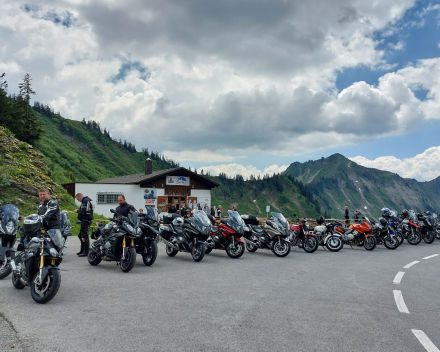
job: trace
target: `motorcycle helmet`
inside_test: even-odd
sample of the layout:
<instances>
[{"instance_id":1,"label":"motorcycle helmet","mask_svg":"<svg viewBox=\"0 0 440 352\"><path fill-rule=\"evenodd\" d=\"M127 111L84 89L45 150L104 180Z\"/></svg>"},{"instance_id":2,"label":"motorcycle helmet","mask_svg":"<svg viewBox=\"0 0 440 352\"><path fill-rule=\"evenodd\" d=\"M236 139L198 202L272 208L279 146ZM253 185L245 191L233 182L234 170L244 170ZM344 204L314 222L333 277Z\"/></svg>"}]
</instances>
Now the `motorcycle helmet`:
<instances>
[{"instance_id":1,"label":"motorcycle helmet","mask_svg":"<svg viewBox=\"0 0 440 352\"><path fill-rule=\"evenodd\" d=\"M180 217L177 217L173 219L172 224L172 225L177 226L183 226L184 223L184 219Z\"/></svg>"},{"instance_id":2,"label":"motorcycle helmet","mask_svg":"<svg viewBox=\"0 0 440 352\"><path fill-rule=\"evenodd\" d=\"M316 221L318 225L322 225L324 222L324 218L321 216L317 218Z\"/></svg>"},{"instance_id":3,"label":"motorcycle helmet","mask_svg":"<svg viewBox=\"0 0 440 352\"><path fill-rule=\"evenodd\" d=\"M383 216L385 216L389 215L390 211L389 208L382 208L381 211Z\"/></svg>"},{"instance_id":4,"label":"motorcycle helmet","mask_svg":"<svg viewBox=\"0 0 440 352\"><path fill-rule=\"evenodd\" d=\"M407 216L408 218L409 214L408 210L404 209L402 212L402 216L406 218Z\"/></svg>"},{"instance_id":5,"label":"motorcycle helmet","mask_svg":"<svg viewBox=\"0 0 440 352\"><path fill-rule=\"evenodd\" d=\"M42 229L43 225L43 219L40 215L36 214L32 214L28 216L27 216L23 223L23 232L27 235L31 236L35 235Z\"/></svg>"}]
</instances>

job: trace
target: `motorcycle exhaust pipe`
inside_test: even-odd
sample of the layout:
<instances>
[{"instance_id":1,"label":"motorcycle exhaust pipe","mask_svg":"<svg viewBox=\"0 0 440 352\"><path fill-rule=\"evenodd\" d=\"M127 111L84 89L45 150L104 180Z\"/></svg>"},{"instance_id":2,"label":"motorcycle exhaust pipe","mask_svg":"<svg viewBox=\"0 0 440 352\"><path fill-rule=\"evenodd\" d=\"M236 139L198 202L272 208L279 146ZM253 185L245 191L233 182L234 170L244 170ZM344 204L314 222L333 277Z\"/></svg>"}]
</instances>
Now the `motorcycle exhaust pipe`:
<instances>
[{"instance_id":1,"label":"motorcycle exhaust pipe","mask_svg":"<svg viewBox=\"0 0 440 352\"><path fill-rule=\"evenodd\" d=\"M247 243L253 246L260 247L260 243L256 243L252 241L247 239L244 237L241 238Z\"/></svg>"},{"instance_id":2,"label":"motorcycle exhaust pipe","mask_svg":"<svg viewBox=\"0 0 440 352\"><path fill-rule=\"evenodd\" d=\"M179 247L172 243L168 241L163 238L162 238L165 245L166 245L176 250L179 250Z\"/></svg>"}]
</instances>

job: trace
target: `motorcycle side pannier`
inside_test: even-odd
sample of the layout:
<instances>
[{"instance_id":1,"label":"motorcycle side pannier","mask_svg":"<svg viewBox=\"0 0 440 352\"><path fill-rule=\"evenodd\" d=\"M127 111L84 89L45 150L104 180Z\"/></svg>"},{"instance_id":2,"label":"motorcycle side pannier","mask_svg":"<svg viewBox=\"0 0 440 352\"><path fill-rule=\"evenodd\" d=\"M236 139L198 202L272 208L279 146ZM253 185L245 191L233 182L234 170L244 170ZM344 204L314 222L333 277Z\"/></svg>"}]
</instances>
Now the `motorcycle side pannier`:
<instances>
[{"instance_id":1,"label":"motorcycle side pannier","mask_svg":"<svg viewBox=\"0 0 440 352\"><path fill-rule=\"evenodd\" d=\"M168 213L163 215L163 223L166 224L171 224L173 220L174 219L178 217L182 217L178 214L174 213Z\"/></svg>"},{"instance_id":2,"label":"motorcycle side pannier","mask_svg":"<svg viewBox=\"0 0 440 352\"><path fill-rule=\"evenodd\" d=\"M257 217L253 215L241 215L241 217L246 225L259 225L259 221L258 217Z\"/></svg>"}]
</instances>

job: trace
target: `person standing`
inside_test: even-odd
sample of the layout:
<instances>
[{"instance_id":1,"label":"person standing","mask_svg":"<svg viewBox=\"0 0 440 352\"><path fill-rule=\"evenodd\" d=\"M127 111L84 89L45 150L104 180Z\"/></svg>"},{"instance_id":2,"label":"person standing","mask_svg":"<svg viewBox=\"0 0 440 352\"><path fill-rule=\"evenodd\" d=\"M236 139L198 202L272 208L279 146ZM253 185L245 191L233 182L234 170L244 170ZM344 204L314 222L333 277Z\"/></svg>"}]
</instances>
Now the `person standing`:
<instances>
[{"instance_id":1,"label":"person standing","mask_svg":"<svg viewBox=\"0 0 440 352\"><path fill-rule=\"evenodd\" d=\"M220 219L222 215L222 207L220 204L217 209L217 214Z\"/></svg>"},{"instance_id":2,"label":"person standing","mask_svg":"<svg viewBox=\"0 0 440 352\"><path fill-rule=\"evenodd\" d=\"M210 210L210 212L211 216L215 217L215 210L213 206L214 205L211 205Z\"/></svg>"},{"instance_id":3,"label":"person standing","mask_svg":"<svg viewBox=\"0 0 440 352\"><path fill-rule=\"evenodd\" d=\"M345 223L346 227L349 227L350 223L349 221L350 217L349 216L349 211L348 206L345 206L344 209L344 213Z\"/></svg>"},{"instance_id":4,"label":"person standing","mask_svg":"<svg viewBox=\"0 0 440 352\"><path fill-rule=\"evenodd\" d=\"M37 213L39 215L43 218L43 227L52 239L53 243L58 250L61 250L63 247L65 242L61 232L61 222L60 209L59 205L57 201L51 198L51 195L49 189L45 187L41 187L38 193L40 204Z\"/></svg>"},{"instance_id":5,"label":"person standing","mask_svg":"<svg viewBox=\"0 0 440 352\"><path fill-rule=\"evenodd\" d=\"M89 247L90 243L88 234L91 223L93 219L94 205L92 200L87 196L85 196L81 193L77 193L75 197L81 204L79 208L74 210L75 213L78 213L78 220L81 224L80 231L78 237L81 243L80 252L76 253L80 257L88 257Z\"/></svg>"},{"instance_id":6,"label":"person standing","mask_svg":"<svg viewBox=\"0 0 440 352\"><path fill-rule=\"evenodd\" d=\"M115 210L114 218L117 218L118 215L121 216L127 217L129 212L131 211L135 211L136 213L136 209L131 205L126 202L126 199L124 195L120 194L119 196L118 194L118 203L119 205Z\"/></svg>"}]
</instances>

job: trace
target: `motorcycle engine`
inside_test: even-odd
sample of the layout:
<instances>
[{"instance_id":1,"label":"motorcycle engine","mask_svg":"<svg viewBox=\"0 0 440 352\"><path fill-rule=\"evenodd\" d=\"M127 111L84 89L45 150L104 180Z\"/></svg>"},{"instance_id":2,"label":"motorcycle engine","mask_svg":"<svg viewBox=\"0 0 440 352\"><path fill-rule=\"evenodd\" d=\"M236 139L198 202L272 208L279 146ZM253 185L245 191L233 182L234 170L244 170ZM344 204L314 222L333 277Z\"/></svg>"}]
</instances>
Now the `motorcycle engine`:
<instances>
[{"instance_id":1,"label":"motorcycle engine","mask_svg":"<svg viewBox=\"0 0 440 352\"><path fill-rule=\"evenodd\" d=\"M347 234L347 239L350 241L354 240L357 235L360 234L356 231L354 231L352 232Z\"/></svg>"}]
</instances>

